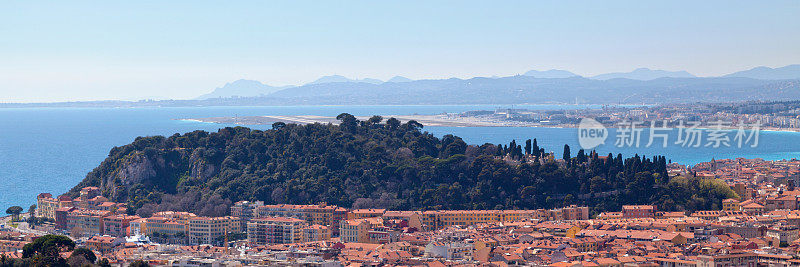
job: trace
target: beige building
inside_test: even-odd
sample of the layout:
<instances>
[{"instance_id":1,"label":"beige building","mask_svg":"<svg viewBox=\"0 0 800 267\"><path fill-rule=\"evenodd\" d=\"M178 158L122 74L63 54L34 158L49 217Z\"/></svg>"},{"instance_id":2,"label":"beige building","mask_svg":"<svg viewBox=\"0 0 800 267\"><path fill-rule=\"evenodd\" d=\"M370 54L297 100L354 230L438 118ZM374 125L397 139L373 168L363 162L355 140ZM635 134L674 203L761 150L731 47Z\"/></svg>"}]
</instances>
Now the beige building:
<instances>
[{"instance_id":1,"label":"beige building","mask_svg":"<svg viewBox=\"0 0 800 267\"><path fill-rule=\"evenodd\" d=\"M379 217L383 216L383 214L387 211L384 209L357 209L351 211L347 214L347 218L348 220L359 219L368 218Z\"/></svg>"},{"instance_id":2,"label":"beige building","mask_svg":"<svg viewBox=\"0 0 800 267\"><path fill-rule=\"evenodd\" d=\"M376 228L383 228L383 219L379 218L366 218L364 219L359 219L340 221L340 241L348 243L370 243L370 231Z\"/></svg>"},{"instance_id":3,"label":"beige building","mask_svg":"<svg viewBox=\"0 0 800 267\"><path fill-rule=\"evenodd\" d=\"M42 193L37 196L37 202L36 217L42 217L54 220L56 219L55 214L55 210L61 207L60 206L58 200L52 197L51 193Z\"/></svg>"},{"instance_id":4,"label":"beige building","mask_svg":"<svg viewBox=\"0 0 800 267\"><path fill-rule=\"evenodd\" d=\"M268 218L261 218L253 219L247 223L247 233L248 243L252 246L259 246L277 244L283 244L298 243L303 241L303 237L304 229L309 225L306 221L301 219L286 217L272 217Z\"/></svg>"},{"instance_id":5,"label":"beige building","mask_svg":"<svg viewBox=\"0 0 800 267\"><path fill-rule=\"evenodd\" d=\"M230 216L225 217L193 217L188 220L187 233L188 239L190 244L221 244L222 239L228 232L241 232L239 218ZM150 230L149 225L147 230Z\"/></svg>"},{"instance_id":6,"label":"beige building","mask_svg":"<svg viewBox=\"0 0 800 267\"><path fill-rule=\"evenodd\" d=\"M441 210L439 211L426 211L422 213L423 224L427 230L436 230L447 227L457 225L472 225L482 223L503 222L518 221L531 218L537 212L534 210Z\"/></svg>"},{"instance_id":7,"label":"beige building","mask_svg":"<svg viewBox=\"0 0 800 267\"><path fill-rule=\"evenodd\" d=\"M304 242L325 241L330 240L331 236L331 231L329 227L320 225L312 225L302 229L303 234L302 235L302 241Z\"/></svg>"}]
</instances>

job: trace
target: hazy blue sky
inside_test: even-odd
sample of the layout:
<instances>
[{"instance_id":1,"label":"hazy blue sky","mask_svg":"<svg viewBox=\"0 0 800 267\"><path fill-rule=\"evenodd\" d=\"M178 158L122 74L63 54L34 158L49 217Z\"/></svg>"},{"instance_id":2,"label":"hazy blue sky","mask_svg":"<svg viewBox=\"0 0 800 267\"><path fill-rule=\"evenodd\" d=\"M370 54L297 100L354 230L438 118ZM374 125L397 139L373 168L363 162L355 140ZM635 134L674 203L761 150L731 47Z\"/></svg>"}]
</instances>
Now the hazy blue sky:
<instances>
[{"instance_id":1,"label":"hazy blue sky","mask_svg":"<svg viewBox=\"0 0 800 267\"><path fill-rule=\"evenodd\" d=\"M256 79L273 85L302 84L324 75L338 74L354 78L370 77L384 79L399 75L416 79L431 78L515 75L533 69L565 69L584 75L630 70L641 67L688 71L699 76L718 75L762 65L774 67L800 63L800 1L547 1L221 1L208 2L196 1L0 1L0 102L56 101L97 99L192 98L239 78Z\"/></svg>"}]
</instances>

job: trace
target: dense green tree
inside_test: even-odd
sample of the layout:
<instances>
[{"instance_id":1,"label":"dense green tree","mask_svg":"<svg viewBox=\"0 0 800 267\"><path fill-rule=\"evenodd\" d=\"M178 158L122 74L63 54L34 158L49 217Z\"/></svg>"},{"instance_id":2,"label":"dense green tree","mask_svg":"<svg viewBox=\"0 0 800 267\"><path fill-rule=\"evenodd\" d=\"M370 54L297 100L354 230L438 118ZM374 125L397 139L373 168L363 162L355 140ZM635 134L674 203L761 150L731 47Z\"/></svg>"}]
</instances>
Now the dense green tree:
<instances>
[{"instance_id":1,"label":"dense green tree","mask_svg":"<svg viewBox=\"0 0 800 267\"><path fill-rule=\"evenodd\" d=\"M32 260L23 258L24 259L12 258L9 257L5 254L0 254L0 267L25 267L32 266L33 264Z\"/></svg>"},{"instance_id":2,"label":"dense green tree","mask_svg":"<svg viewBox=\"0 0 800 267\"><path fill-rule=\"evenodd\" d=\"M10 206L6 211L6 213L12 215L12 221L17 221L19 220L19 216L23 210L23 208L19 206Z\"/></svg>"},{"instance_id":3,"label":"dense green tree","mask_svg":"<svg viewBox=\"0 0 800 267\"><path fill-rule=\"evenodd\" d=\"M666 204L664 210L683 208L692 209L707 209L713 207L711 200L730 194L723 188L703 191L713 196L692 198L681 195L704 186L709 187L708 183L671 181L666 173L666 158L635 156L625 159L620 155L599 159L593 151L590 158L579 151L580 158L565 166L552 161L525 160L522 146L513 141L507 145L500 144L468 145L458 136L448 135L439 138L421 130L423 126L414 120L401 124L397 119L361 121L345 113L338 116L342 124L288 124L278 130L253 130L243 127L223 128L214 133L199 131L165 137L140 137L130 144L112 149L106 159L69 193L74 196L85 186L100 186L105 196L114 201L128 203L129 212L146 216L158 210L190 211L203 215L217 216L228 214L231 203L242 200L261 200L268 203L311 204L322 202L347 207L379 207L393 209L527 209L557 207L569 203L590 206L594 212L619 209L624 204ZM535 139L531 143L531 152L537 155L546 155ZM149 176L135 177L119 175L130 168ZM508 154L516 161L508 162L502 158ZM125 179L135 179L136 183L126 183Z\"/></svg>"},{"instance_id":4,"label":"dense green tree","mask_svg":"<svg viewBox=\"0 0 800 267\"><path fill-rule=\"evenodd\" d=\"M45 235L34 240L34 241L23 246L23 258L27 258L31 259L34 265L41 266L66 266L67 264L65 260L60 257L60 252L74 250L75 244L69 237L58 235Z\"/></svg>"},{"instance_id":5,"label":"dense green tree","mask_svg":"<svg viewBox=\"0 0 800 267\"><path fill-rule=\"evenodd\" d=\"M286 126L286 123L282 122L276 122L272 124L272 128L273 130L277 130L282 128Z\"/></svg>"},{"instance_id":6,"label":"dense green tree","mask_svg":"<svg viewBox=\"0 0 800 267\"><path fill-rule=\"evenodd\" d=\"M35 213L37 207L36 204L31 204L33 205L30 205L28 210L29 216L30 218L34 217Z\"/></svg>"},{"instance_id":7,"label":"dense green tree","mask_svg":"<svg viewBox=\"0 0 800 267\"><path fill-rule=\"evenodd\" d=\"M97 260L96 255L89 249L83 247L79 247L79 248L74 249L72 253L72 256L76 255L80 255L90 262L93 263Z\"/></svg>"},{"instance_id":8,"label":"dense green tree","mask_svg":"<svg viewBox=\"0 0 800 267\"><path fill-rule=\"evenodd\" d=\"M384 117L377 115L375 115L371 117L364 123L369 126L379 125L382 122L383 118Z\"/></svg>"},{"instance_id":9,"label":"dense green tree","mask_svg":"<svg viewBox=\"0 0 800 267\"><path fill-rule=\"evenodd\" d=\"M529 140L526 140L524 151L525 151L525 155L527 155L531 154L532 148L532 146L531 139L527 139Z\"/></svg>"},{"instance_id":10,"label":"dense green tree","mask_svg":"<svg viewBox=\"0 0 800 267\"><path fill-rule=\"evenodd\" d=\"M576 160L580 163L582 163L586 161L587 159L585 152L583 149L579 149L579 150L576 156Z\"/></svg>"},{"instance_id":11,"label":"dense green tree","mask_svg":"<svg viewBox=\"0 0 800 267\"><path fill-rule=\"evenodd\" d=\"M353 115L346 113L341 113L335 118L340 121L340 128L346 131L347 132L354 132L356 128L358 123L357 119Z\"/></svg>"},{"instance_id":12,"label":"dense green tree","mask_svg":"<svg viewBox=\"0 0 800 267\"><path fill-rule=\"evenodd\" d=\"M399 128L401 124L401 122L397 119L392 117L386 121L386 125L389 130L395 130Z\"/></svg>"}]
</instances>

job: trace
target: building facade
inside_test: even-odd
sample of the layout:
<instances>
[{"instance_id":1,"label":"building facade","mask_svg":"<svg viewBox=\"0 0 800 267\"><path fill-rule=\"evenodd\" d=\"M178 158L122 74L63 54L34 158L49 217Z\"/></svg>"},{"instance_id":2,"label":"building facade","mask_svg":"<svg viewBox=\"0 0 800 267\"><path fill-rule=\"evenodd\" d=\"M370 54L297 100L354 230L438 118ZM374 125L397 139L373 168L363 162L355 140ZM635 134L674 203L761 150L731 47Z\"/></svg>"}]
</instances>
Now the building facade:
<instances>
[{"instance_id":1,"label":"building facade","mask_svg":"<svg viewBox=\"0 0 800 267\"><path fill-rule=\"evenodd\" d=\"M303 237L304 229L309 225L306 221L301 219L286 217L272 217L268 218L260 218L254 219L247 223L247 233L248 243L252 246L259 246L277 244L283 244L298 243L303 241Z\"/></svg>"}]
</instances>

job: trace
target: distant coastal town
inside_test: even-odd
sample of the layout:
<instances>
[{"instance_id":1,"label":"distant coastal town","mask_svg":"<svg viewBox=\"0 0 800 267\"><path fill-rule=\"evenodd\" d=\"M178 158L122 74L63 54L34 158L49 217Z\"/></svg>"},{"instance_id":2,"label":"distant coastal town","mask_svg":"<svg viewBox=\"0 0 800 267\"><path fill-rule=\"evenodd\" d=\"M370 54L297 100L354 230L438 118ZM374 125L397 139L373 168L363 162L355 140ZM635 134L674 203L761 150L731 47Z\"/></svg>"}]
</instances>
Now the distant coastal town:
<instances>
[{"instance_id":1,"label":"distant coastal town","mask_svg":"<svg viewBox=\"0 0 800 267\"><path fill-rule=\"evenodd\" d=\"M663 211L651 204L625 205L619 211L605 212L592 216L588 208L574 205L551 209L523 210L392 210L369 208L354 209L321 203L309 205L267 204L260 201L238 201L231 207L228 216L206 217L180 211L158 211L147 217L128 214L126 204L110 202L97 187L84 187L76 198L41 193L27 215L18 210L3 219L0 231L0 251L4 258L21 258L23 247L46 235L66 235L110 264L125 264L141 260L153 265L186 266L223 266L266 265L289 266L413 265L442 266L470 264L492 266L523 265L550 266L794 266L800 263L794 256L800 252L800 187L800 160L770 161L740 158L709 161L689 167L673 163L668 165L669 176L693 176L722 181L738 195L715 204L712 210ZM62 257L69 258L71 252L64 251Z\"/></svg>"},{"instance_id":2,"label":"distant coastal town","mask_svg":"<svg viewBox=\"0 0 800 267\"><path fill-rule=\"evenodd\" d=\"M477 110L458 113L447 113L428 115L382 115L386 117L393 117L405 122L413 120L428 126L471 127L552 127L571 128L578 127L581 119L588 118L594 119L607 127L614 127L631 122L641 122L640 127L673 127L681 123L695 123L700 127L721 127L725 129L735 129L742 125L749 126L756 124L763 130L786 131L800 131L800 101L784 101L782 102L752 102L721 104L669 104L650 106L626 106L603 105L596 107L577 108L573 109L568 108L549 110L506 108L498 108L494 110ZM277 122L304 124L317 123L339 123L335 117L311 115L265 115L261 116L186 118L186 120L214 123L248 125L267 125ZM358 117L363 121L369 117Z\"/></svg>"}]
</instances>

